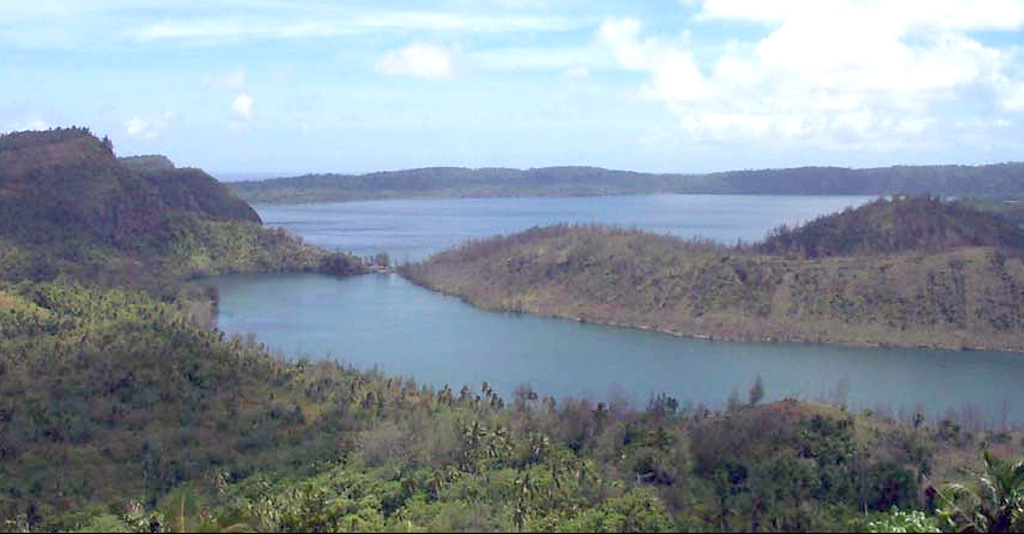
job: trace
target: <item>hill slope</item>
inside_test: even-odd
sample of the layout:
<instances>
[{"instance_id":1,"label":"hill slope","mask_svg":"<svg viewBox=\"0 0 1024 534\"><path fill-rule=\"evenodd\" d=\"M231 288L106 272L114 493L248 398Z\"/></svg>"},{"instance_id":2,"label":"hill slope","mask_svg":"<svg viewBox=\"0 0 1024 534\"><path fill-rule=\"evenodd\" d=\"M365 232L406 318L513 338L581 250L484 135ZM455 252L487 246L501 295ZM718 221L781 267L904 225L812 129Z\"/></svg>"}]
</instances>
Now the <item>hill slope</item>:
<instances>
[{"instance_id":1,"label":"hill slope","mask_svg":"<svg viewBox=\"0 0 1024 534\"><path fill-rule=\"evenodd\" d=\"M364 271L359 259L309 246L279 230L264 229L255 211L214 179L199 169L176 169L167 161L152 157L122 160L115 157L109 141L97 139L86 129L74 128L37 132L26 132L0 136L0 279L51 280L62 274L80 281L120 283L160 283L200 275L234 271L319 270L347 275Z\"/></svg>"},{"instance_id":2,"label":"hill slope","mask_svg":"<svg viewBox=\"0 0 1024 534\"><path fill-rule=\"evenodd\" d=\"M228 186L246 201L262 203L326 202L394 198L439 197L499 197L607 195L656 193L861 195L936 194L955 196L1024 196L1024 162L976 166L902 166L866 169L815 167L737 171L707 174L657 174L610 170L593 167L554 167L523 170L502 168L429 168L356 175L324 174L256 181L231 182Z\"/></svg>"},{"instance_id":3,"label":"hill slope","mask_svg":"<svg viewBox=\"0 0 1024 534\"><path fill-rule=\"evenodd\" d=\"M964 204L954 202L948 203L932 197L910 197L891 200L880 199L856 209L850 208L841 213L823 216L796 229L780 228L773 232L759 248L766 253L796 254L808 258L865 254L887 254L905 252L941 252L964 247L994 247L1024 250L1024 231L1005 217L975 209Z\"/></svg>"},{"instance_id":4,"label":"hill slope","mask_svg":"<svg viewBox=\"0 0 1024 534\"><path fill-rule=\"evenodd\" d=\"M461 297L478 306L652 329L683 335L747 341L772 340L1010 350L1024 351L1024 262L1019 231L987 215L926 199L905 199L881 201L789 231L780 232L765 244L744 248L726 247L633 231L594 227L555 226L465 245L404 268L401 273L422 286ZM891 221L921 216L920 223L934 222L936 230L923 235L915 225L902 225L898 231L887 226ZM793 242L807 257L792 254ZM872 241L878 236L892 236L892 241ZM919 243L910 237L931 236Z\"/></svg>"},{"instance_id":5,"label":"hill slope","mask_svg":"<svg viewBox=\"0 0 1024 534\"><path fill-rule=\"evenodd\" d=\"M719 414L660 395L643 412L584 400L542 398L525 386L506 402L484 383L479 391L430 388L325 362L287 361L271 356L265 347L198 326L191 313L195 288L179 283L187 274L228 269L330 268L344 272L350 258L303 245L290 235L262 228L245 215L202 205L190 179L163 190L112 157L108 145L79 130L0 138L4 208L43 220L8 220L0 237L0 482L0 531L73 531L156 532L175 531L682 531L718 529L865 530L869 519L889 519L889 509L932 508L919 480L949 480L956 465L976 463L975 436L950 421L920 428L850 414L838 408L786 401L760 406L761 392ZM1020 436L1003 433L978 436L1002 454L1020 454ZM162 280L172 292L141 291L131 272ZM35 188L65 185L82 195L81 202L57 189L49 197ZM148 173L173 171L160 161Z\"/></svg>"}]
</instances>

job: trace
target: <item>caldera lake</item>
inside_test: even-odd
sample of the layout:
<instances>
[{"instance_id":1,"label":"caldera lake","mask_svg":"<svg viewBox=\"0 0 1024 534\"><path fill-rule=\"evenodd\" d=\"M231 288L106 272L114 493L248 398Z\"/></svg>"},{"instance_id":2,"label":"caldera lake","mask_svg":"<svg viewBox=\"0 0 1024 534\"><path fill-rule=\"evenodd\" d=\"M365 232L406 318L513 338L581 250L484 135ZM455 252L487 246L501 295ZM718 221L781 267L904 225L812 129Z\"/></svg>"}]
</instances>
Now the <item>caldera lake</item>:
<instances>
[{"instance_id":1,"label":"caldera lake","mask_svg":"<svg viewBox=\"0 0 1024 534\"><path fill-rule=\"evenodd\" d=\"M465 384L478 393L484 380L508 400L519 385L527 384L540 394L558 398L581 397L643 408L650 396L664 392L685 404L722 407L731 394L745 400L747 389L758 375L764 383L766 401L794 398L846 404L855 410L871 409L907 419L920 411L930 422L949 415L969 427L1024 426L1024 398L1020 395L1024 371L1024 354L972 351L848 347L820 344L719 342L675 337L666 334L519 314L479 310L459 300L426 290L392 274L338 278L314 274L278 274L270 275L232 275L206 279L219 290L219 328L229 335L252 335L271 349L291 358L331 359L365 370L373 368L438 388L447 385L456 391ZM863 197L811 197L654 195L627 197L408 200L288 206L256 206L267 226L284 226L314 243L363 255L385 250L401 261L415 261L460 242L557 222L616 224L687 237L699 236L726 242L755 241L780 224L792 225L871 200Z\"/></svg>"}]
</instances>

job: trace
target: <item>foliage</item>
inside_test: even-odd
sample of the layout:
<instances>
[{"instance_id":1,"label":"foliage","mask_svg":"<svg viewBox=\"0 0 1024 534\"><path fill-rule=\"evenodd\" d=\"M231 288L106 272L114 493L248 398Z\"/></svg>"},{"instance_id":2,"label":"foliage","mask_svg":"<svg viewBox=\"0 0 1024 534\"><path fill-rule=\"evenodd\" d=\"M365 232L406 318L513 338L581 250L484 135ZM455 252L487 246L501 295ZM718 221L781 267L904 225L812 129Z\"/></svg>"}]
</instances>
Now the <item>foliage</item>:
<instances>
[{"instance_id":1,"label":"foliage","mask_svg":"<svg viewBox=\"0 0 1024 534\"><path fill-rule=\"evenodd\" d=\"M206 195L199 172L168 187L154 186L146 176L172 171L163 160L117 162L108 144L79 129L0 136L0 207L38 219L0 220L0 514L0 529L12 531L501 531L842 530L859 521L864 510L919 510L925 501L917 482L932 474L933 447L960 450L949 429L877 423L828 406L791 401L763 404L763 387L752 387L749 401L724 413L689 407L666 395L653 395L645 412L585 400L541 397L527 385L517 389L507 403L485 382L478 390L424 387L411 380L347 368L333 362L281 359L253 339L229 338L206 326L217 294L182 281L194 276L233 271L316 270L352 275L366 269L356 258L311 247L285 232L264 229L240 212L227 217L192 194ZM465 247L450 254L487 262L507 244L542 243L547 238L570 239L541 270L528 256L505 255L496 265L532 276L567 276L607 266L592 258L612 259L622 268L638 268L634 256L650 261L635 282L670 265L671 277L689 277L678 251L755 276L747 258L729 263L740 250L635 233L553 228ZM984 510L1019 509L1018 471L987 458L991 474L978 494ZM723 288L723 266L692 278ZM652 307L667 302L648 286L638 297ZM1007 433L1000 446L1020 453L1020 435ZM72 192L47 198L37 187L62 185ZM900 526L910 520L893 512L886 525Z\"/></svg>"},{"instance_id":2,"label":"foliage","mask_svg":"<svg viewBox=\"0 0 1024 534\"><path fill-rule=\"evenodd\" d=\"M306 244L282 230L263 229L254 210L213 178L198 169L176 169L166 158L146 157L118 160L106 145L81 128L0 135L0 279L50 281L62 277L89 283L143 286L158 286L197 276L222 273L291 270L316 271L345 275L365 272L362 262L349 254L332 253Z\"/></svg>"},{"instance_id":3,"label":"foliage","mask_svg":"<svg viewBox=\"0 0 1024 534\"><path fill-rule=\"evenodd\" d=\"M1013 249L1024 249L1024 232L1008 220L998 215L981 211L957 202L944 202L934 197L897 197L889 200L881 199L855 209L849 208L841 213L826 215L793 230L784 226L774 231L759 248L764 252L772 254L787 254L810 258L898 253L911 251L928 252L941 252L960 247L1003 247Z\"/></svg>"},{"instance_id":4,"label":"foliage","mask_svg":"<svg viewBox=\"0 0 1024 534\"><path fill-rule=\"evenodd\" d=\"M996 457L986 450L983 454L985 472L976 475L974 487L962 484L948 484L938 491L938 500L942 507L939 513L939 520L944 527L955 532L1024 532L1024 461L1009 462Z\"/></svg>"},{"instance_id":5,"label":"foliage","mask_svg":"<svg viewBox=\"0 0 1024 534\"><path fill-rule=\"evenodd\" d=\"M671 397L655 396L645 412L629 412L570 398L559 403L522 388L507 404L484 383L475 396L469 388L432 390L404 380L348 369L329 362L281 361L253 342L226 339L187 320L180 302L166 303L134 289L100 289L71 285L18 283L0 291L0 457L0 519L35 529L116 528L127 531L158 523L161 529L308 530L670 530L678 528L765 530L836 530L861 510L915 509L921 502L916 482L928 462L910 454L905 436L922 430L894 427L857 436L858 421L838 409L798 402L746 405L729 414L682 408Z\"/></svg>"},{"instance_id":6,"label":"foliage","mask_svg":"<svg viewBox=\"0 0 1024 534\"><path fill-rule=\"evenodd\" d=\"M930 198L878 202L798 228L778 232L766 244L731 247L625 229L578 225L558 225L467 243L400 269L402 274L417 284L462 298L482 308L525 312L709 338L748 341L792 341L1009 350L1024 350L1024 261L1022 233L993 216ZM817 251L809 259L792 252L793 248ZM921 228L899 222L905 219L917 221Z\"/></svg>"},{"instance_id":7,"label":"foliage","mask_svg":"<svg viewBox=\"0 0 1024 534\"><path fill-rule=\"evenodd\" d=\"M885 515L868 523L867 532L876 533L941 533L935 518L927 516L924 512L915 510L909 511L901 511L898 507L894 507Z\"/></svg>"},{"instance_id":8,"label":"foliage","mask_svg":"<svg viewBox=\"0 0 1024 534\"><path fill-rule=\"evenodd\" d=\"M977 166L902 166L868 169L854 169L823 167L737 171L708 174L655 174L610 170L592 167L553 167L522 170L502 168L429 168L356 175L325 174L231 183L232 190L247 201L261 203L299 203L423 197L510 197L608 195L666 193L743 194L823 194L841 195L939 194L953 196L1024 196L1024 163Z\"/></svg>"}]
</instances>

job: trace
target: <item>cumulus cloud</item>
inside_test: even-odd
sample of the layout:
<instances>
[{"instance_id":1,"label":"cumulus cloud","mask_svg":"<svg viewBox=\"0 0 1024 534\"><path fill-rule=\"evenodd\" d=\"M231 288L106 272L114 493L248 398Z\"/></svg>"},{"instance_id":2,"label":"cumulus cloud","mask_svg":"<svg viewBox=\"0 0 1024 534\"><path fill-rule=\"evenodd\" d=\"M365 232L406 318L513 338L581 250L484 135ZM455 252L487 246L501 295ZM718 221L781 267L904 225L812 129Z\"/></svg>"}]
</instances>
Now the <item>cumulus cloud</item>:
<instances>
[{"instance_id":1,"label":"cumulus cloud","mask_svg":"<svg viewBox=\"0 0 1024 534\"><path fill-rule=\"evenodd\" d=\"M242 92L232 101L231 108L236 118L247 121L252 118L253 112L254 100L248 95Z\"/></svg>"},{"instance_id":2,"label":"cumulus cloud","mask_svg":"<svg viewBox=\"0 0 1024 534\"><path fill-rule=\"evenodd\" d=\"M170 121L173 117L172 112L165 112L155 118L148 119L137 115L125 122L124 127L124 131L127 136L135 139L150 140L157 138L168 126Z\"/></svg>"},{"instance_id":3,"label":"cumulus cloud","mask_svg":"<svg viewBox=\"0 0 1024 534\"><path fill-rule=\"evenodd\" d=\"M596 35L622 68L644 72L649 76L639 95L663 103L676 114L684 132L691 138L716 141L761 139L807 141L834 148L902 142L938 126L942 114L955 113L956 105L984 91L995 95L994 105L1008 112L1024 110L1024 84L1011 50L983 45L968 33L979 30L1011 30L1024 26L1024 2L1013 0L966 1L958 0L906 0L899 2L876 0L706 0L696 21L763 23L770 33L759 41L734 43L699 66L685 40L645 36L642 23L630 18L606 19Z\"/></svg>"},{"instance_id":4,"label":"cumulus cloud","mask_svg":"<svg viewBox=\"0 0 1024 534\"><path fill-rule=\"evenodd\" d=\"M378 61L376 67L379 72L390 75L403 75L430 78L438 78L450 76L453 71L453 61L451 52L445 47L422 43L416 43L396 51L390 52Z\"/></svg>"}]
</instances>

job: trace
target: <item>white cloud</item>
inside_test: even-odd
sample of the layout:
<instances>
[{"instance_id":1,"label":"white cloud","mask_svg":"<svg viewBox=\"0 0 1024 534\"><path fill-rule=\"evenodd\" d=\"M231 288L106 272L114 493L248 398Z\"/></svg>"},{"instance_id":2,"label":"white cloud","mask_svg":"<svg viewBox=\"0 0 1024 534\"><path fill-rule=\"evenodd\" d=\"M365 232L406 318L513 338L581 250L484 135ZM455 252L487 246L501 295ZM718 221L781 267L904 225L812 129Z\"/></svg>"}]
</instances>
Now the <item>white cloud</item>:
<instances>
[{"instance_id":1,"label":"white cloud","mask_svg":"<svg viewBox=\"0 0 1024 534\"><path fill-rule=\"evenodd\" d=\"M154 119L147 119L140 116L135 116L124 123L124 131L126 135L134 139L149 140L157 138L168 126L170 121L173 117L173 113L169 112L165 112Z\"/></svg>"},{"instance_id":2,"label":"white cloud","mask_svg":"<svg viewBox=\"0 0 1024 534\"><path fill-rule=\"evenodd\" d=\"M242 92L232 101L231 108L237 118L246 121L252 118L253 112L254 100L248 95Z\"/></svg>"},{"instance_id":3,"label":"white cloud","mask_svg":"<svg viewBox=\"0 0 1024 534\"><path fill-rule=\"evenodd\" d=\"M642 24L633 18L606 19L596 34L622 68L644 72L649 77L638 93L645 99L663 103L676 115L684 133L691 139L715 141L765 140L814 144L834 148L894 147L938 130L944 115L967 113L959 104L982 93L996 94L994 104L1005 111L1024 111L1024 88L1012 49L984 45L970 36L969 31L1018 29L1024 25L1024 1L905 0L897 3L879 0L706 0L697 20L738 21L764 23L770 34L758 41L735 44L719 51L699 66L686 39L645 38Z\"/></svg>"},{"instance_id":4,"label":"white cloud","mask_svg":"<svg viewBox=\"0 0 1024 534\"><path fill-rule=\"evenodd\" d=\"M376 67L379 72L390 75L405 75L418 77L437 78L450 76L453 71L453 61L451 52L446 47L422 43L415 43L402 49L388 53L376 63Z\"/></svg>"},{"instance_id":5,"label":"white cloud","mask_svg":"<svg viewBox=\"0 0 1024 534\"><path fill-rule=\"evenodd\" d=\"M643 95L654 100L679 101L689 101L698 99L706 93L705 82L690 53L680 49L676 45L656 39L641 40L639 36L643 25L636 19L627 18L623 19L608 19L599 27L598 34L601 40L609 46L614 56L624 68L650 72L652 78L642 89Z\"/></svg>"}]
</instances>

